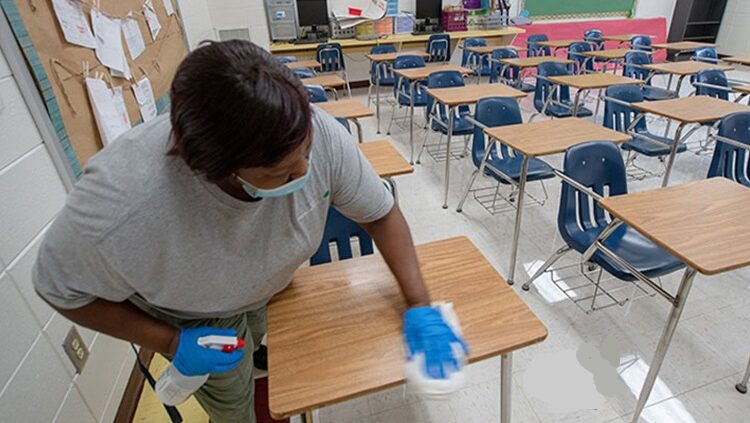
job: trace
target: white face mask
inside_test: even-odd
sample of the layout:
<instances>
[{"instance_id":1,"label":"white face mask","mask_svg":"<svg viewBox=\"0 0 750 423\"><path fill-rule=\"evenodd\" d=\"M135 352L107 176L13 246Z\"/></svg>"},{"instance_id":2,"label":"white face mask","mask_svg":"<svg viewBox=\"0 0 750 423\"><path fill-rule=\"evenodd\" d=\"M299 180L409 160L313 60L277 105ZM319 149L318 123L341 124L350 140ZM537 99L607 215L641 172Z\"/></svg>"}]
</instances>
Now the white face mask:
<instances>
[{"instance_id":1,"label":"white face mask","mask_svg":"<svg viewBox=\"0 0 750 423\"><path fill-rule=\"evenodd\" d=\"M278 187L270 189L266 189L258 188L236 175L235 176L247 194L254 198L270 198L288 195L304 187L309 178L311 170L311 164L308 158L308 165L306 173L302 176L286 183Z\"/></svg>"}]
</instances>

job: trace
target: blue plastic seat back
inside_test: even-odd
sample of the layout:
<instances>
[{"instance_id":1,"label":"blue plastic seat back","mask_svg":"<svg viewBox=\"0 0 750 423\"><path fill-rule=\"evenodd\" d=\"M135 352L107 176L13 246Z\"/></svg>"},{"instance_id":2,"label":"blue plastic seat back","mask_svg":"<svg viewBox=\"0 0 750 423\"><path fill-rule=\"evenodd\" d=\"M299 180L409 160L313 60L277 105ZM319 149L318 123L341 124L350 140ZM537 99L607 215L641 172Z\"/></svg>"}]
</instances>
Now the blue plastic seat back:
<instances>
[{"instance_id":1,"label":"blue plastic seat back","mask_svg":"<svg viewBox=\"0 0 750 423\"><path fill-rule=\"evenodd\" d=\"M428 78L427 83L427 87L432 88L444 88L465 86L465 81L460 71L448 70L446 71L440 71L431 73ZM442 122L448 123L446 108L443 104L437 104L437 114ZM454 114L454 120L469 110L469 106L459 106L456 110L456 114ZM431 111L434 101L433 97L428 95L427 98L427 107L424 109L426 114Z\"/></svg>"},{"instance_id":2,"label":"blue plastic seat back","mask_svg":"<svg viewBox=\"0 0 750 423\"><path fill-rule=\"evenodd\" d=\"M717 64L719 63L717 50L713 47L703 47L696 50L692 58L694 60L708 63Z\"/></svg>"},{"instance_id":3,"label":"blue plastic seat back","mask_svg":"<svg viewBox=\"0 0 750 423\"><path fill-rule=\"evenodd\" d=\"M548 35L543 34L536 34L532 35L529 35L527 39L527 57L546 56L551 56L551 49L548 47L539 46L538 42L543 41L549 41Z\"/></svg>"},{"instance_id":4,"label":"blue plastic seat back","mask_svg":"<svg viewBox=\"0 0 750 423\"><path fill-rule=\"evenodd\" d=\"M519 56L517 50L510 48L500 48L493 50L492 55L493 60L490 65L490 82L492 83L497 82L504 66L503 64L497 62L497 60L503 59L518 58ZM514 66L508 66L505 71L503 78L513 81L517 80L519 76L519 69Z\"/></svg>"},{"instance_id":5,"label":"blue plastic seat back","mask_svg":"<svg viewBox=\"0 0 750 423\"><path fill-rule=\"evenodd\" d=\"M534 104L537 111L541 112L548 97L550 91L554 85L549 81L537 77L534 95ZM558 62L543 62L538 65L537 70L537 75L545 77L570 75L570 71L565 64ZM566 103L570 102L570 94L568 86L562 85L557 92L553 93L552 99L561 102Z\"/></svg>"},{"instance_id":6,"label":"blue plastic seat back","mask_svg":"<svg viewBox=\"0 0 750 423\"><path fill-rule=\"evenodd\" d=\"M644 51L648 52L652 51L652 41L651 37L644 35L637 35L632 38L630 44L631 49L634 50Z\"/></svg>"},{"instance_id":7,"label":"blue plastic seat back","mask_svg":"<svg viewBox=\"0 0 750 423\"><path fill-rule=\"evenodd\" d=\"M517 100L512 98L504 97L487 97L479 100L476 105L474 116L475 120L489 127L512 125L522 123L522 115ZM472 161L477 168L479 167L486 151L486 147L484 130L480 127L475 125L473 130L472 149ZM501 143L500 152L503 157L509 157L509 151L507 146ZM490 157L497 157L496 143L492 143Z\"/></svg>"},{"instance_id":8,"label":"blue plastic seat back","mask_svg":"<svg viewBox=\"0 0 750 423\"><path fill-rule=\"evenodd\" d=\"M744 149L730 145L721 141L717 141L711 163L709 167L708 177L722 176L735 181L745 186L750 187L750 161L748 161L748 151ZM718 135L737 141L741 143L750 145L750 112L737 112L729 115L723 118L720 123Z\"/></svg>"},{"instance_id":9,"label":"blue plastic seat back","mask_svg":"<svg viewBox=\"0 0 750 423\"><path fill-rule=\"evenodd\" d=\"M429 55L428 62L445 62L450 61L451 54L450 47L450 38L448 34L434 34L429 37L426 51Z\"/></svg>"},{"instance_id":10,"label":"blue plastic seat back","mask_svg":"<svg viewBox=\"0 0 750 423\"><path fill-rule=\"evenodd\" d=\"M594 71L594 63L592 59L584 55L581 53L593 51L593 47L589 43L583 42L577 42L570 45L568 49L568 59L577 61L578 70L582 68L588 71Z\"/></svg>"},{"instance_id":11,"label":"blue plastic seat back","mask_svg":"<svg viewBox=\"0 0 750 423\"><path fill-rule=\"evenodd\" d=\"M398 56L394 62L393 69L401 69L420 68L426 66L424 59L422 57L413 55L405 55L401 56ZM402 94L407 95L409 87L409 81L404 81L401 87L399 87L401 78L398 75L394 74L394 94L398 98L400 98ZM417 93L421 93L421 89L418 86ZM400 90L398 94L396 90Z\"/></svg>"},{"instance_id":12,"label":"blue plastic seat back","mask_svg":"<svg viewBox=\"0 0 750 423\"><path fill-rule=\"evenodd\" d=\"M308 68L295 68L297 69L293 69L293 73L298 77L302 79L310 78L315 76L315 72Z\"/></svg>"},{"instance_id":13,"label":"blue plastic seat back","mask_svg":"<svg viewBox=\"0 0 750 423\"><path fill-rule=\"evenodd\" d=\"M325 90L322 86L318 85L306 85L305 87L310 97L310 102L312 103L327 102L328 100Z\"/></svg>"},{"instance_id":14,"label":"blue plastic seat back","mask_svg":"<svg viewBox=\"0 0 750 423\"><path fill-rule=\"evenodd\" d=\"M608 128L621 132L627 132L631 123L639 113L632 107L616 103L610 100L605 100L604 118L603 125ZM624 102L631 103L641 102L644 100L642 91L640 87L633 85L620 85L607 88L605 96L610 97ZM646 119L641 119L634 129L637 132L643 133L647 132L647 126Z\"/></svg>"},{"instance_id":15,"label":"blue plastic seat back","mask_svg":"<svg viewBox=\"0 0 750 423\"><path fill-rule=\"evenodd\" d=\"M470 47L486 46L487 44L486 40L482 38L469 37L464 40L464 47L462 55L461 66L474 65L479 55L470 52L465 48Z\"/></svg>"},{"instance_id":16,"label":"blue plastic seat back","mask_svg":"<svg viewBox=\"0 0 750 423\"><path fill-rule=\"evenodd\" d=\"M275 59L281 63L288 63L297 62L298 60L299 59L295 56L275 56Z\"/></svg>"},{"instance_id":17,"label":"blue plastic seat back","mask_svg":"<svg viewBox=\"0 0 750 423\"><path fill-rule=\"evenodd\" d=\"M330 263L332 259L330 252L330 244L334 242L338 253L339 260L349 259L353 257L351 239L357 237L359 245L361 256L373 254L373 243L371 238L361 226L346 217L334 208L330 207L328 213L322 241L317 251L310 259L310 265L316 265L326 263Z\"/></svg>"},{"instance_id":18,"label":"blue plastic seat back","mask_svg":"<svg viewBox=\"0 0 750 423\"><path fill-rule=\"evenodd\" d=\"M697 83L700 85L695 85L697 95L704 95L725 100L729 100L729 91L717 88L709 87L701 84L705 84L723 87L728 87L729 85L725 72L719 69L706 69L699 72L698 73L692 82Z\"/></svg>"},{"instance_id":19,"label":"blue plastic seat back","mask_svg":"<svg viewBox=\"0 0 750 423\"><path fill-rule=\"evenodd\" d=\"M390 64L386 62L372 62L370 76L371 74L371 83L376 85L376 77L379 77L379 83L382 85L392 85L395 81L394 75ZM392 45L380 45L371 47L370 54L381 54L394 53L398 50Z\"/></svg>"},{"instance_id":20,"label":"blue plastic seat back","mask_svg":"<svg viewBox=\"0 0 750 423\"><path fill-rule=\"evenodd\" d=\"M345 63L342 48L339 43L327 43L318 45L316 49L316 59L321 65L320 67L322 72L337 72L345 69Z\"/></svg>"},{"instance_id":21,"label":"blue plastic seat back","mask_svg":"<svg viewBox=\"0 0 750 423\"><path fill-rule=\"evenodd\" d=\"M590 29L585 31L584 32L584 41L591 43L596 50L604 50L604 40L602 40L603 32L598 29Z\"/></svg>"},{"instance_id":22,"label":"blue plastic seat back","mask_svg":"<svg viewBox=\"0 0 750 423\"><path fill-rule=\"evenodd\" d=\"M627 77L645 80L649 77L650 71L641 67L653 63L650 55L641 51L632 51L625 54L625 64L623 68L623 75Z\"/></svg>"},{"instance_id":23,"label":"blue plastic seat back","mask_svg":"<svg viewBox=\"0 0 750 423\"><path fill-rule=\"evenodd\" d=\"M577 145L568 149L565 154L563 170L565 174L591 190L602 196L627 194L626 174L623 160L618 147L612 142L591 142ZM563 181L561 190L560 205L558 215L558 227L562 237L568 245L580 252L584 251L596 237L608 224L604 210L586 194Z\"/></svg>"}]
</instances>

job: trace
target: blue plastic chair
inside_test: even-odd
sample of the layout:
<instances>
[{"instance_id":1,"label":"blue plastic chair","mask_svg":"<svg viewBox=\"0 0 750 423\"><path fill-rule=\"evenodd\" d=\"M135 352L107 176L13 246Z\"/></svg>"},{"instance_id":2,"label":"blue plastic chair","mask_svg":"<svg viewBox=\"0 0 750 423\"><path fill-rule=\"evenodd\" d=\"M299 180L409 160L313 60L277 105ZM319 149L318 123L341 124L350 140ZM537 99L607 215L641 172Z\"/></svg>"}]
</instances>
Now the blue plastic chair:
<instances>
[{"instance_id":1,"label":"blue plastic chair","mask_svg":"<svg viewBox=\"0 0 750 423\"><path fill-rule=\"evenodd\" d=\"M741 184L750 188L750 161L746 162L748 150L717 140L712 159L709 168L707 177L725 177ZM726 116L720 121L718 135L738 142L750 146L750 112L738 112Z\"/></svg>"},{"instance_id":2,"label":"blue plastic chair","mask_svg":"<svg viewBox=\"0 0 750 423\"><path fill-rule=\"evenodd\" d=\"M526 291L532 283L561 257L572 250L583 254L596 240L609 223L606 212L599 206L596 198L563 180L558 215L558 229L566 245L551 256L522 288ZM591 191L599 197L622 195L628 193L625 166L623 160L616 145L610 142L591 142L573 146L565 152L563 171L565 175ZM684 267L683 263L630 227L624 224L613 231L602 244L647 277L655 278L671 273ZM597 249L589 260L621 281L633 281L637 279L633 274ZM591 208L590 199L594 201Z\"/></svg>"},{"instance_id":3,"label":"blue plastic chair","mask_svg":"<svg viewBox=\"0 0 750 423\"><path fill-rule=\"evenodd\" d=\"M573 103L570 99L570 91L568 86L562 85L552 95L552 101L545 109L544 106L550 92L553 88L553 84L548 80L541 78L537 78L536 87L534 94L534 105L538 113L544 111L545 115L558 118L569 117L573 116ZM565 64L557 62L543 62L538 65L537 70L537 74L542 77L561 76L571 75L571 73ZM577 117L586 117L594 115L592 111L580 105L578 109Z\"/></svg>"},{"instance_id":4,"label":"blue plastic chair","mask_svg":"<svg viewBox=\"0 0 750 423\"><path fill-rule=\"evenodd\" d=\"M365 230L355 222L346 217L334 208L330 207L328 213L323 236L322 241L318 249L310 259L310 265L317 265L331 262L332 258L330 252L330 244L334 242L338 253L339 260L349 259L353 257L351 238L358 238L361 256L373 254L374 250L372 240Z\"/></svg>"},{"instance_id":5,"label":"blue plastic chair","mask_svg":"<svg viewBox=\"0 0 750 423\"><path fill-rule=\"evenodd\" d=\"M642 86L643 96L646 101L654 101L672 99L678 95L674 92L663 88L653 86L650 79L649 81L650 71L642 67L652 63L652 59L650 55L642 51L632 51L625 54L625 63L623 69L623 75L627 77L648 81Z\"/></svg>"},{"instance_id":6,"label":"blue plastic chair","mask_svg":"<svg viewBox=\"0 0 750 423\"><path fill-rule=\"evenodd\" d=\"M729 83L727 78L725 72L719 69L706 69L696 73L693 83L696 89L696 95L703 95L721 99L724 100L729 100ZM720 88L710 87L702 84L712 85L718 87L726 87L726 90Z\"/></svg>"},{"instance_id":7,"label":"blue plastic chair","mask_svg":"<svg viewBox=\"0 0 750 423\"><path fill-rule=\"evenodd\" d=\"M447 107L439 103L435 104L434 98L428 95L427 98L426 116L431 124L431 128L444 134L449 133L447 128L448 122ZM429 75L427 84L428 88L436 88L459 87L465 85L464 79L461 73L457 71L450 70L446 71L433 72ZM468 135L472 133L474 125L465 118L470 114L470 109L468 105L462 105L454 109L453 128L453 135ZM429 113L434 113L430 117Z\"/></svg>"},{"instance_id":8,"label":"blue plastic chair","mask_svg":"<svg viewBox=\"0 0 750 423\"><path fill-rule=\"evenodd\" d=\"M378 86L394 86L396 80L392 70L391 64L386 62L372 62L370 72L370 82L368 90L368 106L370 104L373 89ZM381 54L394 53L398 50L392 45L380 45L371 47L370 54Z\"/></svg>"},{"instance_id":9,"label":"blue plastic chair","mask_svg":"<svg viewBox=\"0 0 750 423\"><path fill-rule=\"evenodd\" d=\"M594 72L594 63L592 59L584 55L581 53L593 51L592 45L586 42L577 42L570 45L568 49L568 59L576 61L576 74Z\"/></svg>"},{"instance_id":10,"label":"blue plastic chair","mask_svg":"<svg viewBox=\"0 0 750 423\"><path fill-rule=\"evenodd\" d=\"M315 72L312 70L308 68L295 68L297 69L293 69L293 73L298 77L301 79L311 78L315 76L316 76Z\"/></svg>"},{"instance_id":11,"label":"blue plastic chair","mask_svg":"<svg viewBox=\"0 0 750 423\"><path fill-rule=\"evenodd\" d=\"M488 97L479 100L475 106L474 119L486 127L495 127L519 124L523 123L521 111L516 99L504 97ZM520 179L523 156L519 153L513 154L510 148L501 143L498 151L496 142L492 142L485 166L484 173L490 176L500 184L509 185L511 180L517 183ZM487 151L487 145L483 127L475 125L473 129L471 156L475 169L465 193L457 209L460 213L475 180ZM536 158L530 158L527 167L527 181L538 181L553 178L555 175L551 167L545 162Z\"/></svg>"},{"instance_id":12,"label":"blue plastic chair","mask_svg":"<svg viewBox=\"0 0 750 423\"><path fill-rule=\"evenodd\" d=\"M321 64L320 71L324 73L332 72L341 73L346 83L348 93L351 98L351 91L342 48L339 43L333 42L335 43L327 43L318 45L316 49L316 60Z\"/></svg>"},{"instance_id":13,"label":"blue plastic chair","mask_svg":"<svg viewBox=\"0 0 750 423\"><path fill-rule=\"evenodd\" d=\"M652 50L652 41L651 37L644 35L637 35L631 38L630 47L633 50L649 52L653 51Z\"/></svg>"},{"instance_id":14,"label":"blue plastic chair","mask_svg":"<svg viewBox=\"0 0 750 423\"><path fill-rule=\"evenodd\" d=\"M603 50L605 46L604 40L602 39L603 33L600 29L590 29L585 31L584 32L584 41L592 44L593 50Z\"/></svg>"},{"instance_id":15,"label":"blue plastic chair","mask_svg":"<svg viewBox=\"0 0 750 423\"><path fill-rule=\"evenodd\" d=\"M490 63L490 74L489 79L490 83L498 82L501 76L500 74L505 67L505 74L501 77L511 85L524 92L531 92L535 89L534 85L523 82L520 78L520 68L513 66L506 67L497 60L503 59L518 58L519 56L517 50L510 48L498 48L493 51L491 56L493 60Z\"/></svg>"},{"instance_id":16,"label":"blue plastic chair","mask_svg":"<svg viewBox=\"0 0 750 423\"><path fill-rule=\"evenodd\" d=\"M448 34L434 34L429 37L426 50L429 55L428 62L449 62L451 57L450 44L450 38Z\"/></svg>"},{"instance_id":17,"label":"blue plastic chair","mask_svg":"<svg viewBox=\"0 0 750 423\"><path fill-rule=\"evenodd\" d=\"M322 86L318 85L306 85L305 87L310 97L310 102L312 103L327 102L328 100L325 90Z\"/></svg>"},{"instance_id":18,"label":"blue plastic chair","mask_svg":"<svg viewBox=\"0 0 750 423\"><path fill-rule=\"evenodd\" d=\"M549 41L548 35L542 34L535 34L533 35L529 35L527 39L527 57L547 56L551 56L551 51L550 47L544 47L539 45L538 42L543 41Z\"/></svg>"},{"instance_id":19,"label":"blue plastic chair","mask_svg":"<svg viewBox=\"0 0 750 423\"><path fill-rule=\"evenodd\" d=\"M295 56L274 56L275 59L281 63L291 63L299 61L297 60L299 59Z\"/></svg>"},{"instance_id":20,"label":"blue plastic chair","mask_svg":"<svg viewBox=\"0 0 750 423\"><path fill-rule=\"evenodd\" d=\"M410 101L409 96L410 85L409 81L404 80L395 74L395 84L393 88L396 103L399 107L410 106ZM403 55L396 58L393 65L393 69L405 69L426 67L423 57L412 55ZM427 104L427 95L421 84L416 84L415 89L411 93L414 97L414 107L425 107ZM391 117L388 128L387 133L390 134L391 129L395 115L395 110Z\"/></svg>"},{"instance_id":21,"label":"blue plastic chair","mask_svg":"<svg viewBox=\"0 0 750 423\"><path fill-rule=\"evenodd\" d=\"M635 103L644 101L643 92L636 85L620 85L607 88L605 92L604 126L617 131L625 133L639 112L629 105L621 104L611 100L612 99L627 103ZM669 138L658 136L648 131L646 118L640 120L633 129L637 133L649 138L635 137L630 141L624 143L620 146L629 153L634 152L650 157L659 157L668 155L674 140ZM678 148L677 153L686 151L686 146L682 143ZM629 156L626 162L631 161Z\"/></svg>"},{"instance_id":22,"label":"blue plastic chair","mask_svg":"<svg viewBox=\"0 0 750 423\"><path fill-rule=\"evenodd\" d=\"M713 47L704 47L697 49L692 57L692 60L699 61L712 64L718 64L719 60L717 50Z\"/></svg>"},{"instance_id":23,"label":"blue plastic chair","mask_svg":"<svg viewBox=\"0 0 750 423\"><path fill-rule=\"evenodd\" d=\"M487 44L486 40L482 38L477 38L471 37L464 40L464 46L461 64L460 66L474 68L474 75L487 76L491 74L491 70L489 58L488 56L470 52L465 47L471 47L486 46ZM479 73L477 74L477 68L479 68Z\"/></svg>"}]
</instances>

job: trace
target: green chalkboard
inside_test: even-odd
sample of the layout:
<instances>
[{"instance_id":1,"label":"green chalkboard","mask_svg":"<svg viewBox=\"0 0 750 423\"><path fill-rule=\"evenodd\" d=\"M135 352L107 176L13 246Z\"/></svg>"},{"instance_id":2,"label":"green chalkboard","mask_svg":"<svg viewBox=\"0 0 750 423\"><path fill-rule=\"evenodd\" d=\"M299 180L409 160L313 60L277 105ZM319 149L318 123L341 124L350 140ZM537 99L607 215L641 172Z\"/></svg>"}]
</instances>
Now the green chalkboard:
<instances>
[{"instance_id":1,"label":"green chalkboard","mask_svg":"<svg viewBox=\"0 0 750 423\"><path fill-rule=\"evenodd\" d=\"M631 16L636 0L523 0L522 9L528 10L530 16L534 19L554 19L580 17Z\"/></svg>"}]
</instances>

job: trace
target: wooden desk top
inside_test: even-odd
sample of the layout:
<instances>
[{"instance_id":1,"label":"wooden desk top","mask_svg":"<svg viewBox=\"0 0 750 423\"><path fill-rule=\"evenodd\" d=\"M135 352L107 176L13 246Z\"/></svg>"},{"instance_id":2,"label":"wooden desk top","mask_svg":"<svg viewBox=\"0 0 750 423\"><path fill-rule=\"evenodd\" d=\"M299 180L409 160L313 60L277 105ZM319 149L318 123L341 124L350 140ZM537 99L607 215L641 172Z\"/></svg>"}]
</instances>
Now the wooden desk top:
<instances>
[{"instance_id":1,"label":"wooden desk top","mask_svg":"<svg viewBox=\"0 0 750 423\"><path fill-rule=\"evenodd\" d=\"M337 88L345 86L346 82L341 77L337 75L330 74L328 75L321 75L309 78L302 79L303 85L319 85L325 88Z\"/></svg>"},{"instance_id":2,"label":"wooden desk top","mask_svg":"<svg viewBox=\"0 0 750 423\"><path fill-rule=\"evenodd\" d=\"M572 44L583 40L552 40L550 41L540 41L535 44L537 44L543 46L554 48L567 48Z\"/></svg>"},{"instance_id":3,"label":"wooden desk top","mask_svg":"<svg viewBox=\"0 0 750 423\"><path fill-rule=\"evenodd\" d=\"M534 157L560 153L575 145L591 141L601 141L624 142L632 139L629 135L609 129L588 120L572 118L567 118L541 121L530 123L488 128L484 130L486 134L519 152L527 156Z\"/></svg>"},{"instance_id":4,"label":"wooden desk top","mask_svg":"<svg viewBox=\"0 0 750 423\"><path fill-rule=\"evenodd\" d=\"M318 68L322 65L316 60L315 60L309 59L311 60L301 60L296 62L292 62L286 63L286 66L291 69L306 68Z\"/></svg>"},{"instance_id":5,"label":"wooden desk top","mask_svg":"<svg viewBox=\"0 0 750 423\"><path fill-rule=\"evenodd\" d=\"M703 123L716 121L731 113L740 112L750 112L750 106L736 103L707 96L692 96L675 99L636 103L631 104L636 109L678 121L682 123Z\"/></svg>"},{"instance_id":6,"label":"wooden desk top","mask_svg":"<svg viewBox=\"0 0 750 423\"><path fill-rule=\"evenodd\" d=\"M481 84L471 84L459 87L441 88L425 88L426 93L433 97L439 102L446 105L451 106L476 103L479 99L489 97L501 97L524 98L529 94L524 92L503 84L497 84L483 83Z\"/></svg>"},{"instance_id":7,"label":"wooden desk top","mask_svg":"<svg viewBox=\"0 0 750 423\"><path fill-rule=\"evenodd\" d=\"M750 66L750 54L747 54L743 55L735 56L723 58L722 60L728 63L733 63L742 65L746 66Z\"/></svg>"},{"instance_id":8,"label":"wooden desk top","mask_svg":"<svg viewBox=\"0 0 750 423\"><path fill-rule=\"evenodd\" d=\"M440 71L453 70L458 71L466 75L472 73L472 69L467 68L455 65L438 65L436 66L427 66L418 68L402 69L394 69L393 72L399 76L411 80L417 80L426 79L431 73Z\"/></svg>"},{"instance_id":9,"label":"wooden desk top","mask_svg":"<svg viewBox=\"0 0 750 423\"><path fill-rule=\"evenodd\" d=\"M368 54L364 55L371 61L378 62L386 62L395 61L396 57L410 55L422 57L424 58L429 57L429 54L424 51L401 51L403 52L390 53L372 54Z\"/></svg>"},{"instance_id":10,"label":"wooden desk top","mask_svg":"<svg viewBox=\"0 0 750 423\"><path fill-rule=\"evenodd\" d=\"M418 43L427 42L430 34L415 35L409 34L392 34L373 40L341 39L337 40L331 38L330 42L338 42L345 49L360 48L386 44ZM468 37L491 38L521 34L526 32L524 29L515 27L506 27L501 29L489 30L445 32L452 40L461 40ZM318 45L323 43L307 44L296 44L288 42L275 42L270 44L269 50L273 54L282 54L306 51L315 51Z\"/></svg>"},{"instance_id":11,"label":"wooden desk top","mask_svg":"<svg viewBox=\"0 0 750 423\"><path fill-rule=\"evenodd\" d=\"M394 277L379 254L299 269L289 287L274 297L268 307L269 407L274 418L301 413L305 410L339 402L404 383L405 350L402 335L402 315L407 308ZM417 246L417 253L425 281L434 301L452 301L471 351L468 361L475 362L525 347L546 339L547 331L542 323L495 270L468 238L459 237Z\"/></svg>"},{"instance_id":12,"label":"wooden desk top","mask_svg":"<svg viewBox=\"0 0 750 423\"><path fill-rule=\"evenodd\" d=\"M359 145L359 148L375 170L379 177L384 178L412 173L414 172L414 168L400 153L389 140L378 140L376 141L368 141Z\"/></svg>"},{"instance_id":13,"label":"wooden desk top","mask_svg":"<svg viewBox=\"0 0 750 423\"><path fill-rule=\"evenodd\" d=\"M687 61L673 62L668 62L645 65L642 67L659 72L668 73L680 76L697 74L699 72L706 69L720 69L726 71L730 71L734 69L732 66L717 64L713 64L691 60L685 60Z\"/></svg>"},{"instance_id":14,"label":"wooden desk top","mask_svg":"<svg viewBox=\"0 0 750 423\"><path fill-rule=\"evenodd\" d=\"M717 47L720 45L713 43L708 43L688 41L683 41L681 42L661 43L657 44L653 44L652 47L656 49L666 49L672 51L683 51L687 52L696 50L703 47Z\"/></svg>"},{"instance_id":15,"label":"wooden desk top","mask_svg":"<svg viewBox=\"0 0 750 423\"><path fill-rule=\"evenodd\" d=\"M654 38L655 37L651 35L639 34L622 34L620 35L605 35L601 37L602 40L607 41L611 41L626 42L631 41L633 37L642 35L647 37Z\"/></svg>"},{"instance_id":16,"label":"wooden desk top","mask_svg":"<svg viewBox=\"0 0 750 423\"><path fill-rule=\"evenodd\" d=\"M587 74L563 76L558 76L548 77L553 83L558 84L565 85L579 89L595 89L606 88L614 85L629 84L644 84L645 81L639 79L626 77L609 73L595 73L591 74Z\"/></svg>"},{"instance_id":17,"label":"wooden desk top","mask_svg":"<svg viewBox=\"0 0 750 423\"><path fill-rule=\"evenodd\" d=\"M737 92L744 94L750 94L750 85L742 85L740 86L733 86L732 89Z\"/></svg>"},{"instance_id":18,"label":"wooden desk top","mask_svg":"<svg viewBox=\"0 0 750 423\"><path fill-rule=\"evenodd\" d=\"M491 54L494 50L502 48L506 48L515 50L519 52L527 51L527 48L510 45L504 45L506 46L498 45L490 45L486 46L478 46L466 47L466 50L473 53L482 54Z\"/></svg>"},{"instance_id":19,"label":"wooden desk top","mask_svg":"<svg viewBox=\"0 0 750 423\"><path fill-rule=\"evenodd\" d=\"M624 59L625 55L630 52L635 50L625 49L611 49L609 50L600 50L585 52L581 53L581 55L589 57L601 58L606 59L612 60L619 59ZM649 52L645 52L643 53L650 54Z\"/></svg>"},{"instance_id":20,"label":"wooden desk top","mask_svg":"<svg viewBox=\"0 0 750 423\"><path fill-rule=\"evenodd\" d=\"M529 68L537 67L540 63L547 62L558 62L566 64L570 64L574 62L568 59L564 59L559 57L553 56L537 56L533 57L514 58L504 59L500 59L499 62L503 64L517 67L522 69Z\"/></svg>"},{"instance_id":21,"label":"wooden desk top","mask_svg":"<svg viewBox=\"0 0 750 423\"><path fill-rule=\"evenodd\" d=\"M750 265L750 249L746 248L750 241L750 221L747 217L747 211L750 207L750 189L727 179L718 177L675 186L607 198L600 202L602 207L627 224L631 226L689 266L706 275L712 275Z\"/></svg>"},{"instance_id":22,"label":"wooden desk top","mask_svg":"<svg viewBox=\"0 0 750 423\"><path fill-rule=\"evenodd\" d=\"M353 119L373 116L374 114L367 106L360 101L355 99L343 99L333 101L314 103L320 108L333 116L338 118Z\"/></svg>"}]
</instances>

